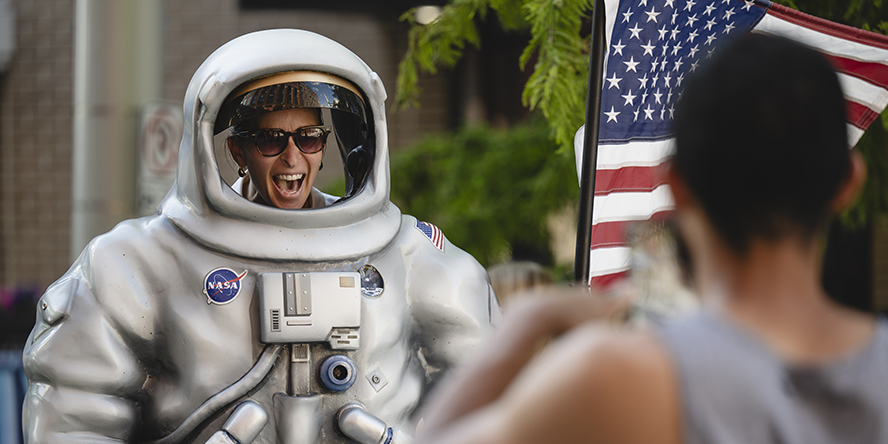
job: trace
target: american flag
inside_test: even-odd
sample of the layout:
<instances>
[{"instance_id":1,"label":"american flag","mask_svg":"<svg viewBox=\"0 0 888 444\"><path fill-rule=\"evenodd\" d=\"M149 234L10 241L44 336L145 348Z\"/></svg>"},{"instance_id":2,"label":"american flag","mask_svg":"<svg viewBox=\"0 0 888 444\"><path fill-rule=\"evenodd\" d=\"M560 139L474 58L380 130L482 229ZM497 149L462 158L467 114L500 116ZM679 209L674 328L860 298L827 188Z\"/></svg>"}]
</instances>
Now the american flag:
<instances>
[{"instance_id":1,"label":"american flag","mask_svg":"<svg viewBox=\"0 0 888 444\"><path fill-rule=\"evenodd\" d=\"M442 231L435 225L417 220L415 227L427 237L435 247L441 251L444 251L444 236Z\"/></svg>"},{"instance_id":2,"label":"american flag","mask_svg":"<svg viewBox=\"0 0 888 444\"><path fill-rule=\"evenodd\" d=\"M590 262L591 283L602 287L627 274L630 266L629 249L624 235L628 223L659 217L672 209L671 195L659 171L659 165L670 155L672 148L671 124L676 100L684 80L720 43L748 32L781 35L818 49L830 59L838 71L848 107L849 143L853 146L888 103L888 37L831 22L799 12L787 7L759 0L605 0L607 48L601 109ZM583 128L575 136L578 174L582 164Z\"/></svg>"}]
</instances>

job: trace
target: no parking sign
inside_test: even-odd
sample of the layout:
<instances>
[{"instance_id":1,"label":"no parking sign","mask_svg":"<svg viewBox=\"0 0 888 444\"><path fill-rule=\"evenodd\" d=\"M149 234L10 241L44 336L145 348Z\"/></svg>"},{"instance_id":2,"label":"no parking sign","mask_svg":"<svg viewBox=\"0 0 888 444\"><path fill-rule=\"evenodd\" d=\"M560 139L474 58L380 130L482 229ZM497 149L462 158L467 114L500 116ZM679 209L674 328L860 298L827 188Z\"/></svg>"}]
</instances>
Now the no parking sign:
<instances>
[{"instance_id":1,"label":"no parking sign","mask_svg":"<svg viewBox=\"0 0 888 444\"><path fill-rule=\"evenodd\" d=\"M137 202L136 209L139 215L145 215L152 214L175 180L179 146L183 131L183 119L181 105L171 102L159 101L145 104L143 108L140 128L139 159L137 190Z\"/></svg>"}]
</instances>

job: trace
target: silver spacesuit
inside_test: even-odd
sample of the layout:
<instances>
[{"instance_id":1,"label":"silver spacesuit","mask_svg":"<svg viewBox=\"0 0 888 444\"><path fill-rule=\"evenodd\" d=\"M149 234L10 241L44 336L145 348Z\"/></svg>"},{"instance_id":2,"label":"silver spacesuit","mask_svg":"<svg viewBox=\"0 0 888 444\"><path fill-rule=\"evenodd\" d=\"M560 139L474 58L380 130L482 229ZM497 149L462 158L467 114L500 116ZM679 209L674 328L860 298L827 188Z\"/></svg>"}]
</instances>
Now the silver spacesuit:
<instances>
[{"instance_id":1,"label":"silver spacesuit","mask_svg":"<svg viewBox=\"0 0 888 444\"><path fill-rule=\"evenodd\" d=\"M483 269L472 257L449 243L436 227L403 214L390 201L384 88L377 74L346 48L320 35L298 30L270 30L245 35L222 46L206 60L191 79L184 102L185 123L176 183L153 216L122 222L110 232L94 239L64 276L48 288L39 302L37 320L24 352L24 364L30 383L24 406L25 442L225 442L258 443L397 442L412 433L414 409L440 374L473 349L490 330L500 310ZM291 211L249 202L222 180L214 153L213 134L230 122L217 123L217 116L230 117L226 99L244 82L285 71L312 71L337 76L355 86L367 108L336 117L344 108L336 87L318 105L334 126L363 115L357 131L335 128L347 179L346 197L321 208Z\"/></svg>"}]
</instances>

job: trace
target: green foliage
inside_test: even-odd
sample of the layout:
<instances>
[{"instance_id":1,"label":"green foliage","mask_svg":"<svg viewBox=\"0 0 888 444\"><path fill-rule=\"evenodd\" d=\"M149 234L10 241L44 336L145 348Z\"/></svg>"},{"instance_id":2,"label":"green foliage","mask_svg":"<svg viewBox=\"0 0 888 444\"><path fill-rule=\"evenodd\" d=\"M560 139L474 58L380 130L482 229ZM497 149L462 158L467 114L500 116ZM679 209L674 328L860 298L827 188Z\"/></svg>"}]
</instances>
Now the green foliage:
<instances>
[{"instance_id":1,"label":"green foliage","mask_svg":"<svg viewBox=\"0 0 888 444\"><path fill-rule=\"evenodd\" d=\"M401 16L401 20L411 24L408 36L408 50L400 63L395 102L396 106L418 105L417 98L420 92L418 77L419 72L436 73L439 67L452 68L458 61L466 44L480 45L476 21L484 21L487 10L494 10L504 30L523 30L530 26L531 39L520 59L520 64L523 69L533 57L537 56L533 73L525 86L522 100L531 109L539 109L548 121L552 136L562 149L571 149L574 131L583 123L588 72L588 41L580 36L582 21L592 4L592 0L455 0L444 6L441 17L427 25L420 25L413 19L415 9L411 9Z\"/></svg>"},{"instance_id":2,"label":"green foliage","mask_svg":"<svg viewBox=\"0 0 888 444\"><path fill-rule=\"evenodd\" d=\"M775 0L777 2L812 15L836 22L867 30L884 33L888 28L888 3L881 0L845 0L841 1L833 0Z\"/></svg>"},{"instance_id":3,"label":"green foliage","mask_svg":"<svg viewBox=\"0 0 888 444\"><path fill-rule=\"evenodd\" d=\"M531 40L520 59L522 69L536 52L537 58L533 73L526 84L522 97L523 103L531 109L539 108L549 122L553 137L563 150L572 150L574 132L583 124L585 116L585 99L588 82L589 53L589 42L579 37L584 13L592 7L592 0L569 1L565 0L528 0L524 6L531 29Z\"/></svg>"},{"instance_id":4,"label":"green foliage","mask_svg":"<svg viewBox=\"0 0 888 444\"><path fill-rule=\"evenodd\" d=\"M522 97L525 106L541 111L548 122L550 134L562 151L571 151L573 132L583 123L588 71L588 41L580 37L581 22L591 11L592 0L454 0L443 8L443 15L431 24L423 26L413 22L413 9L400 18L410 24L408 51L401 61L395 102L397 106L417 105L419 70L434 74L439 67L451 68L458 62L466 43L479 47L478 21L483 21L488 10L495 10L500 23L506 29L530 29L530 41L519 61L523 69L536 55L532 74L525 87ZM888 113L883 113L857 145L867 162L869 179L859 202L842 220L854 227L888 214L888 151ZM862 29L888 34L888 0L775 0L781 3L815 16Z\"/></svg>"},{"instance_id":5,"label":"green foliage","mask_svg":"<svg viewBox=\"0 0 888 444\"><path fill-rule=\"evenodd\" d=\"M424 26L417 23L414 17L416 8L409 9L399 19L410 24L410 30L408 34L408 50L399 65L399 73L397 81L397 89L396 106L402 107L408 104L418 106L417 97L420 91L418 84L419 69L432 74L437 72L438 67L452 68L462 55L465 45L469 43L477 47L481 44L474 19L478 14L482 19L487 12L488 0L455 0L443 8L442 15L432 23Z\"/></svg>"},{"instance_id":6,"label":"green foliage","mask_svg":"<svg viewBox=\"0 0 888 444\"><path fill-rule=\"evenodd\" d=\"M514 251L532 252L537 262L551 262L550 239L546 221L549 214L575 202L579 194L573 157L569 155L552 155L557 148L548 137L545 123L537 119L528 124L519 125L506 132L483 127L466 128L453 135L427 137L414 146L393 157L391 169L392 179L392 200L409 214L438 225L453 243L469 252L486 267L508 258Z\"/></svg>"}]
</instances>

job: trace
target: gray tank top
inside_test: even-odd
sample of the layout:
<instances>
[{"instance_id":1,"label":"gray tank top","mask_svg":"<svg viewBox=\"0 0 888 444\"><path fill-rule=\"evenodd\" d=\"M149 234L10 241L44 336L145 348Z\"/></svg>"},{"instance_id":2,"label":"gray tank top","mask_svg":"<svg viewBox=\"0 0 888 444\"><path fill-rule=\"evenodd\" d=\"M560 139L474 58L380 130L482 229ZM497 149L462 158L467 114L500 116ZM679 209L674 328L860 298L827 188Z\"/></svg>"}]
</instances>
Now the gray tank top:
<instances>
[{"instance_id":1,"label":"gray tank top","mask_svg":"<svg viewBox=\"0 0 888 444\"><path fill-rule=\"evenodd\" d=\"M667 323L659 331L678 370L681 387L685 442L691 444L722 444L775 443L798 444L838 443L888 443L888 320L879 318L874 337L864 348L845 358L815 367L786 366L765 344L741 328L705 311L683 319Z\"/></svg>"}]
</instances>

